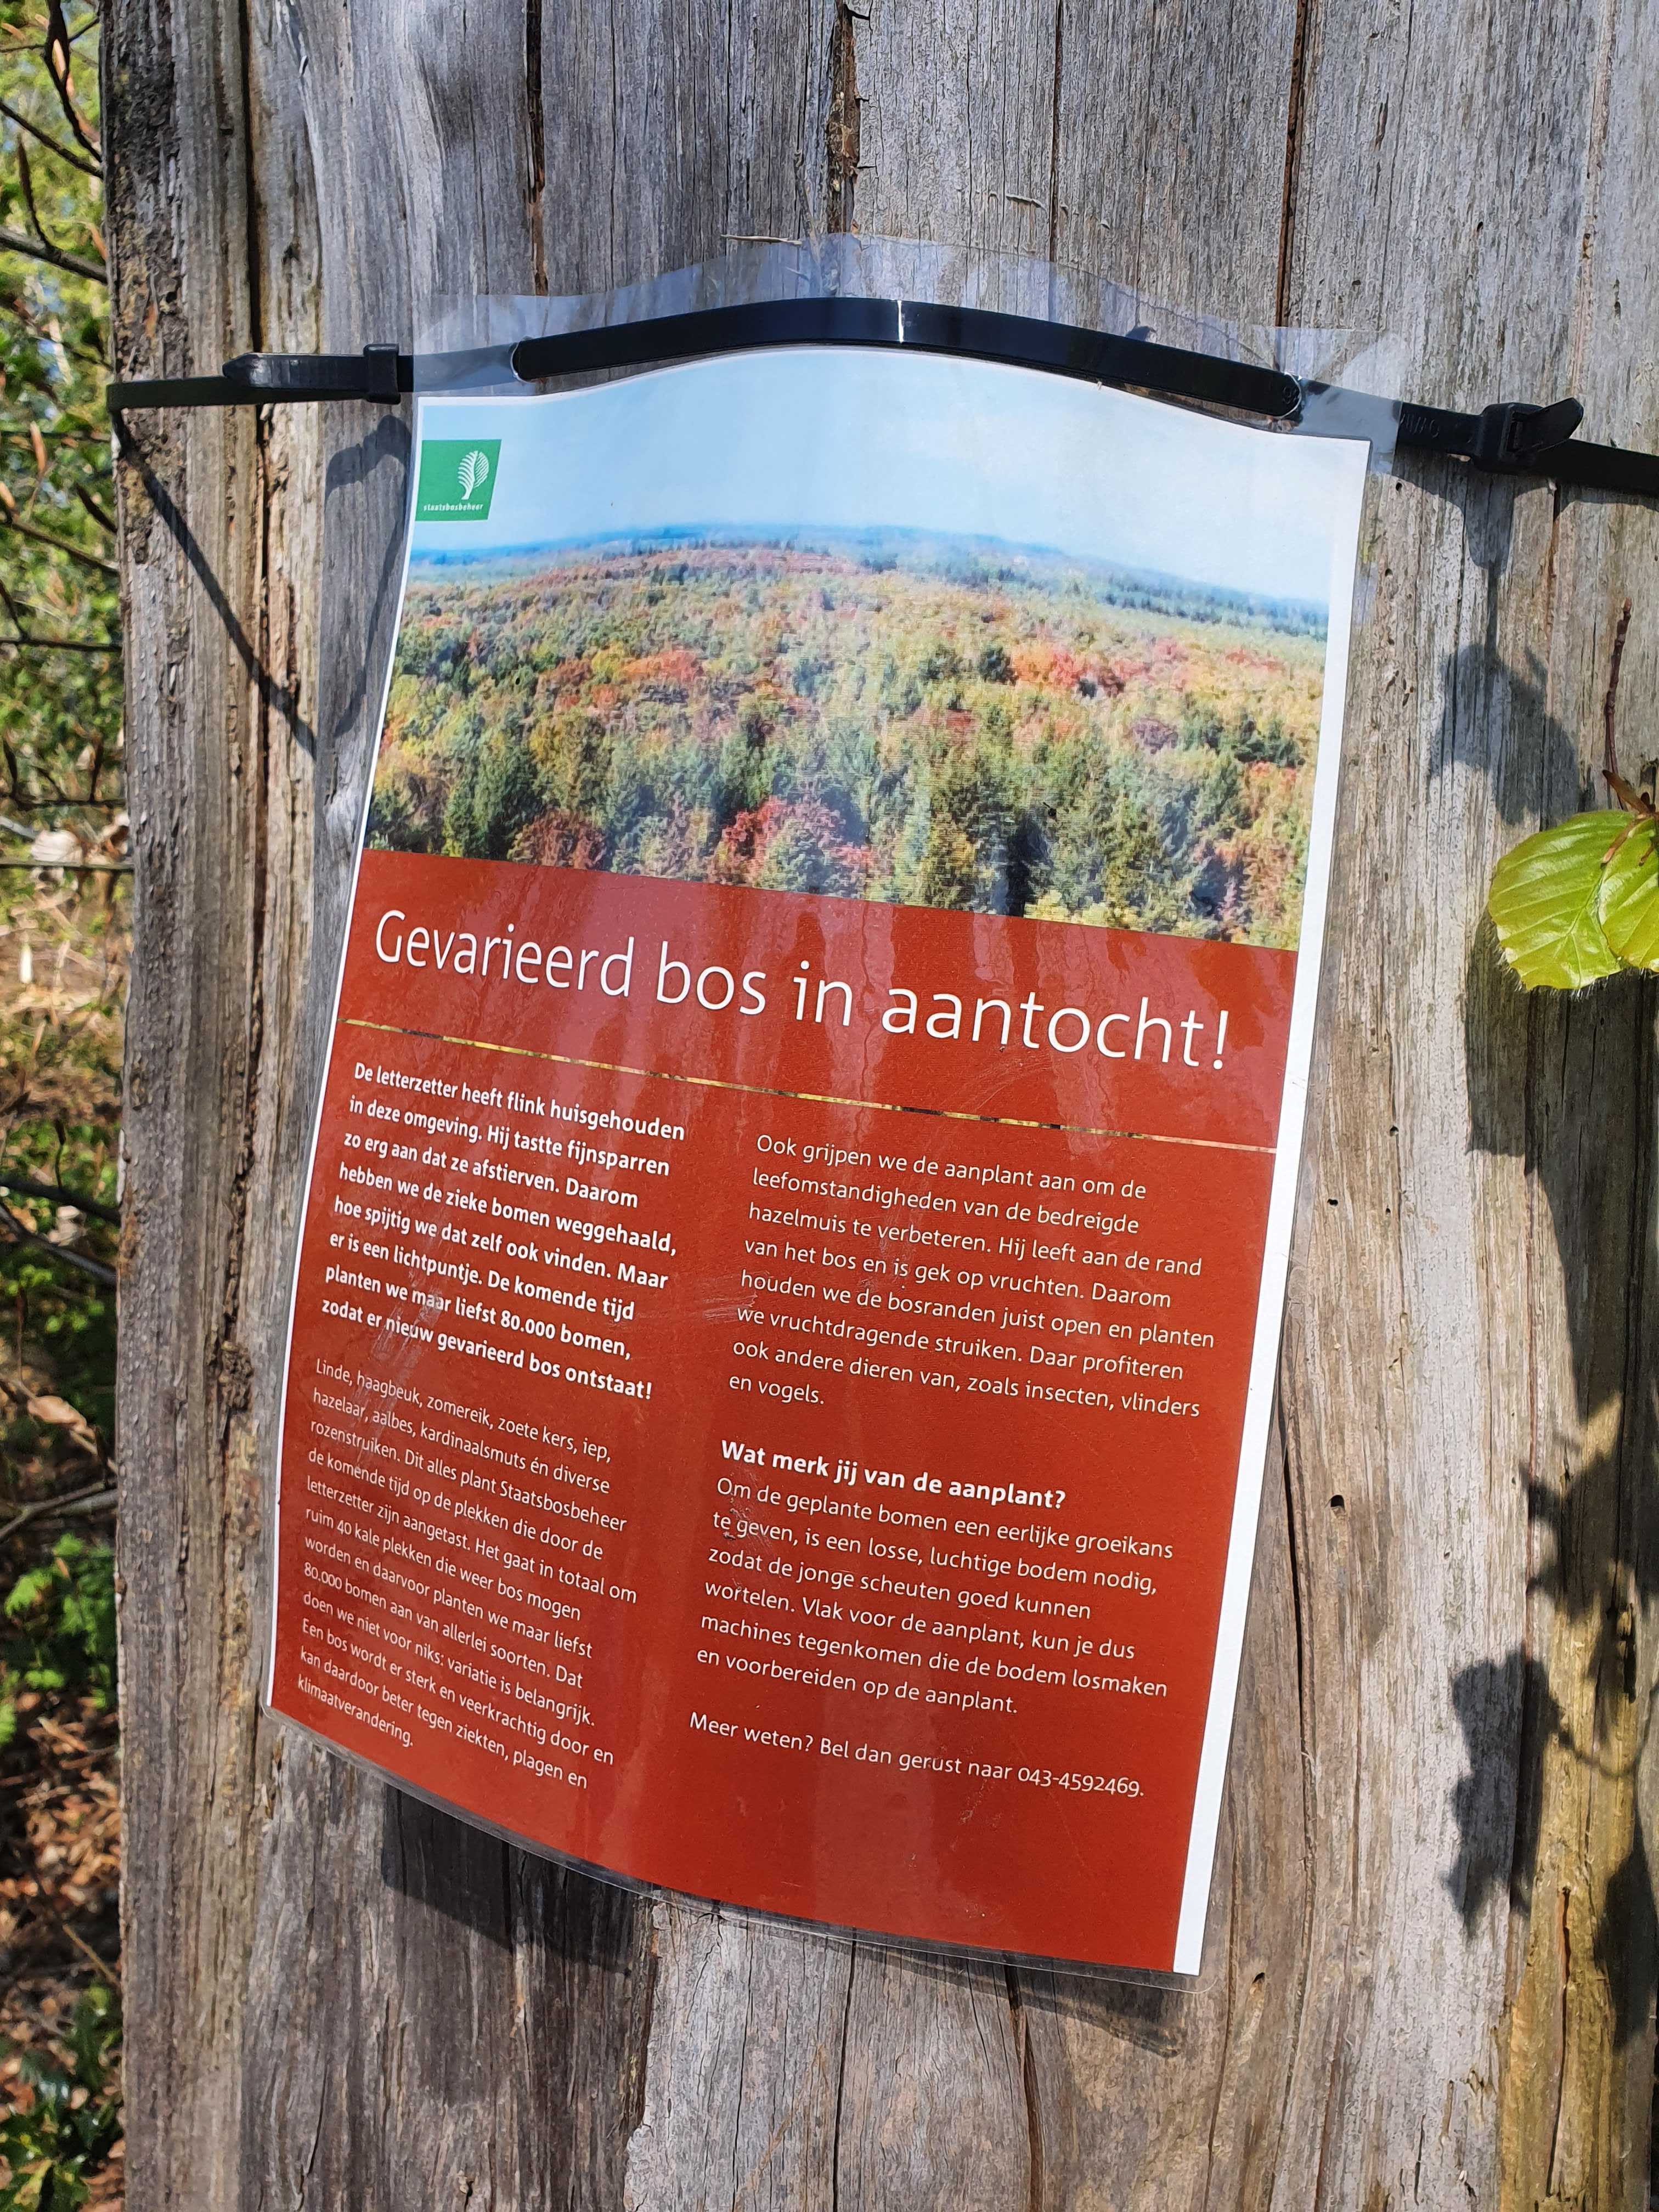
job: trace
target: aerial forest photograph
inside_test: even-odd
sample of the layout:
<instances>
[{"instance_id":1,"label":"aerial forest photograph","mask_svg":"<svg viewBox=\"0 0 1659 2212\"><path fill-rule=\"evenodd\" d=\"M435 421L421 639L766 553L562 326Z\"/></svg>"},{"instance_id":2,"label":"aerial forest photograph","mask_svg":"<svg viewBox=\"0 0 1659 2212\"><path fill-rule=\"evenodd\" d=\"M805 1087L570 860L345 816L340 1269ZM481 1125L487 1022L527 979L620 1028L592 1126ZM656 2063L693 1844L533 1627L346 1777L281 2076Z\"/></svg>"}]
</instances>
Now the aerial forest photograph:
<instances>
[{"instance_id":1,"label":"aerial forest photograph","mask_svg":"<svg viewBox=\"0 0 1659 2212\"><path fill-rule=\"evenodd\" d=\"M410 568L369 819L368 842L382 848L747 886L1290 947L1297 939L1326 653L1324 608L997 541L901 529L763 529L708 526L488 552L417 552Z\"/></svg>"}]
</instances>

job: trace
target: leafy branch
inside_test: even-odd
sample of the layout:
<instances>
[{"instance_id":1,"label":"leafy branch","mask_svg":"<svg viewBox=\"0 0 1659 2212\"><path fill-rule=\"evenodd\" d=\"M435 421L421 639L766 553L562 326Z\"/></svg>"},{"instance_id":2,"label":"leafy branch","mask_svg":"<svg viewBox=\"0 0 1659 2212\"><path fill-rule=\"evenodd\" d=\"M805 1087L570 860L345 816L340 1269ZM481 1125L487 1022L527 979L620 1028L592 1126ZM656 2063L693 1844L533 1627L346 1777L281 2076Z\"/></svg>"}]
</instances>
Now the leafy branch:
<instances>
[{"instance_id":1,"label":"leafy branch","mask_svg":"<svg viewBox=\"0 0 1659 2212\"><path fill-rule=\"evenodd\" d=\"M1622 775L1619 766L1615 735L1617 694L1632 611L1626 599L1617 624L1603 708L1604 745L1601 775L1619 805L1581 812L1523 841L1498 865L1487 906L1505 961L1525 987L1574 990L1626 969L1659 973L1659 813L1651 797Z\"/></svg>"}]
</instances>

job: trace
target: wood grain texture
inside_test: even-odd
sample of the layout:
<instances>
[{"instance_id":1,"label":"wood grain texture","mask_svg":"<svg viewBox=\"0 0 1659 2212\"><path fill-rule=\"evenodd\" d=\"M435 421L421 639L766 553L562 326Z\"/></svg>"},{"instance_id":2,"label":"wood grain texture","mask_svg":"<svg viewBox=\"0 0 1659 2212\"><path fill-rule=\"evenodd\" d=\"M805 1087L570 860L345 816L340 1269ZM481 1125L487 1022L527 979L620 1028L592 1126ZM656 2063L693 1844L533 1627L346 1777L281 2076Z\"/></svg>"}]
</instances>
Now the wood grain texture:
<instances>
[{"instance_id":1,"label":"wood grain texture","mask_svg":"<svg viewBox=\"0 0 1659 2212\"><path fill-rule=\"evenodd\" d=\"M1632 600L1622 723L1634 761L1659 678L1658 519L1646 507L1420 464L1374 487L1325 1001L1273 1450L1203 1980L1186 1993L913 1957L605 1887L471 1833L257 1717L274 1413L295 1213L388 629L409 436L398 413L343 408L133 419L121 479L139 930L129 1052L121 1425L131 2203L133 2206L781 2212L1122 2212L1473 2206L1617 2212L1644 2203L1656 1971L1649 1715L1656 1682L1655 1010L1652 990L1620 984L1571 1004L1526 1001L1501 980L1479 924L1486 876L1503 845L1590 791L1613 623ZM651 276L746 240L842 225L1071 263L1219 314L1397 331L1414 394L1457 404L1578 391L1595 435L1659 441L1658 51L1642 0L1340 9L1333 0L873 0L866 15L827 0L112 0L106 62L119 368L198 370L246 345L347 347L399 336L445 293L586 289ZM1000 304L1041 305L1012 263Z\"/></svg>"}]
</instances>

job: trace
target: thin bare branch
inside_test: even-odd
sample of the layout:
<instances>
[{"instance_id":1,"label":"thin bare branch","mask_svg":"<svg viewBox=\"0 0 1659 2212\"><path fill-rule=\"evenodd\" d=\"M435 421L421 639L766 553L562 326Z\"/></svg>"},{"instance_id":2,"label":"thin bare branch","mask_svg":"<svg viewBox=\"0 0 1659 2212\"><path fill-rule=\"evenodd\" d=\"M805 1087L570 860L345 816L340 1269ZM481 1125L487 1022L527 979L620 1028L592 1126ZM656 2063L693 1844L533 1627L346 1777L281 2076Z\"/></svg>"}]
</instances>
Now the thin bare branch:
<instances>
[{"instance_id":1,"label":"thin bare branch","mask_svg":"<svg viewBox=\"0 0 1659 2212\"><path fill-rule=\"evenodd\" d=\"M99 1487L76 1493L66 1498L41 1500L22 1509L9 1521L0 1527L0 1543L4 1541L22 1527L34 1520L76 1516L112 1509L118 1501L116 1491Z\"/></svg>"},{"instance_id":2,"label":"thin bare branch","mask_svg":"<svg viewBox=\"0 0 1659 2212\"><path fill-rule=\"evenodd\" d=\"M0 228L0 251L10 251L57 267L94 282L107 284L107 274L104 269L83 258L35 241L6 228Z\"/></svg>"},{"instance_id":3,"label":"thin bare branch","mask_svg":"<svg viewBox=\"0 0 1659 2212\"><path fill-rule=\"evenodd\" d=\"M122 1218L119 1210L87 1195L68 1189L55 1182L48 1183L22 1176L0 1174L0 1188L17 1194L40 1198L70 1206L88 1215L118 1225Z\"/></svg>"},{"instance_id":4,"label":"thin bare branch","mask_svg":"<svg viewBox=\"0 0 1659 2212\"><path fill-rule=\"evenodd\" d=\"M91 176L102 177L101 162L88 158L46 131L36 122L3 100L0 100L0 113L36 139L52 155Z\"/></svg>"},{"instance_id":5,"label":"thin bare branch","mask_svg":"<svg viewBox=\"0 0 1659 2212\"><path fill-rule=\"evenodd\" d=\"M16 166L19 182L26 210L37 239L44 245L54 251L61 251L46 232L34 198L31 165L26 146L20 142L16 149Z\"/></svg>"},{"instance_id":6,"label":"thin bare branch","mask_svg":"<svg viewBox=\"0 0 1659 2212\"><path fill-rule=\"evenodd\" d=\"M39 1771L27 1771L0 1778L0 1792L33 1787L49 1790L54 1786L55 1778L61 1776L76 1776L108 1755L100 1748L95 1748L74 1759L54 1759L51 1777L44 1776Z\"/></svg>"},{"instance_id":7,"label":"thin bare branch","mask_svg":"<svg viewBox=\"0 0 1659 2212\"><path fill-rule=\"evenodd\" d=\"M37 1891L33 1902L38 1908L43 1908L60 1932L85 1959L107 1986L118 1994L120 1987L117 1969L112 1969L57 1909L43 1891Z\"/></svg>"},{"instance_id":8,"label":"thin bare branch","mask_svg":"<svg viewBox=\"0 0 1659 2212\"><path fill-rule=\"evenodd\" d=\"M14 1243L35 1247L60 1260L106 1287L115 1288L118 1280L116 1271L104 1263L57 1244L24 1228L8 1210L0 1209L0 1233Z\"/></svg>"},{"instance_id":9,"label":"thin bare branch","mask_svg":"<svg viewBox=\"0 0 1659 2212\"><path fill-rule=\"evenodd\" d=\"M123 799L108 799L94 797L82 799L71 797L54 799L40 799L25 796L15 790L0 792L0 800L21 812L40 812L78 809L118 812L126 811L126 802ZM13 641L0 640L0 646Z\"/></svg>"},{"instance_id":10,"label":"thin bare branch","mask_svg":"<svg viewBox=\"0 0 1659 2212\"><path fill-rule=\"evenodd\" d=\"M104 355L73 344L29 313L27 301L15 295L9 304L7 311L18 324L66 357L100 372L106 372L108 365ZM87 442L105 443L103 437L94 435Z\"/></svg>"},{"instance_id":11,"label":"thin bare branch","mask_svg":"<svg viewBox=\"0 0 1659 2212\"><path fill-rule=\"evenodd\" d=\"M91 553L76 545L73 542L32 524L26 523L14 516L0 514L0 527L9 528L21 535L40 542L74 559L112 575L118 573L115 563L101 556Z\"/></svg>"},{"instance_id":12,"label":"thin bare branch","mask_svg":"<svg viewBox=\"0 0 1659 2212\"><path fill-rule=\"evenodd\" d=\"M1620 773L1615 741L1616 703L1623 654L1632 617L1632 602L1625 599L1614 633L1608 680L1603 703L1604 741L1603 774L1616 790Z\"/></svg>"},{"instance_id":13,"label":"thin bare branch","mask_svg":"<svg viewBox=\"0 0 1659 2212\"><path fill-rule=\"evenodd\" d=\"M0 860L0 871L11 872L35 871L48 873L68 874L108 874L133 872L133 864L130 861L111 862L54 862L27 860Z\"/></svg>"},{"instance_id":14,"label":"thin bare branch","mask_svg":"<svg viewBox=\"0 0 1659 2212\"><path fill-rule=\"evenodd\" d=\"M99 526L112 536L116 534L117 526L114 519L100 505L84 485L77 483L74 488L76 495L87 512Z\"/></svg>"},{"instance_id":15,"label":"thin bare branch","mask_svg":"<svg viewBox=\"0 0 1659 2212\"><path fill-rule=\"evenodd\" d=\"M65 118L77 142L91 155L100 157L101 149L85 127L74 101L71 85L70 50L71 42L59 0L48 0L47 34L41 52Z\"/></svg>"},{"instance_id":16,"label":"thin bare branch","mask_svg":"<svg viewBox=\"0 0 1659 2212\"><path fill-rule=\"evenodd\" d=\"M39 635L30 629L27 611L0 577L0 602L15 624L18 635L13 638L0 637L0 648L119 653L122 648L119 640L100 641Z\"/></svg>"}]
</instances>

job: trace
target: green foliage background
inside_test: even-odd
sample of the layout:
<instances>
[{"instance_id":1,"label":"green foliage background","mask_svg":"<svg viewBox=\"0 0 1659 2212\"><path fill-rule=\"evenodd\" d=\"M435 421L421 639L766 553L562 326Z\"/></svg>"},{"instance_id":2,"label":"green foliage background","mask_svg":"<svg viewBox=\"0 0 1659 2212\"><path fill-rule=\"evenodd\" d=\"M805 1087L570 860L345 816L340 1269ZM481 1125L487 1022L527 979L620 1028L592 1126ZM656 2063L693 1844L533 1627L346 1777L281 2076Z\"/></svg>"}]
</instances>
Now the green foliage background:
<instances>
[{"instance_id":1,"label":"green foliage background","mask_svg":"<svg viewBox=\"0 0 1659 2212\"><path fill-rule=\"evenodd\" d=\"M59 1537L49 1559L17 1577L0 1607L0 1750L11 1741L17 1729L19 1692L65 1690L88 1693L97 1711L109 1710L115 1692L116 1629L112 1553L106 1545L90 1545L72 1533Z\"/></svg>"},{"instance_id":2,"label":"green foliage background","mask_svg":"<svg viewBox=\"0 0 1659 2212\"><path fill-rule=\"evenodd\" d=\"M107 1761L114 1686L115 1606L106 1495L113 1413L117 1158L127 924L118 621L109 423L103 403L108 330L97 95L99 10L83 0L0 0L0 1756L15 1819L0 1836L10 1894L33 1894L16 1811L27 1801L36 1826L67 1797L53 1747L84 1743ZM0 2106L0 2212L61 2212L118 2189L120 2008L112 1966L88 1959L86 1937L58 1919L23 1920L9 1948L13 1969L33 1963L70 1990L56 2014L41 2002L39 1970L0 1992L9 2042L0 2042L8 2104ZM56 1505L64 1498L81 1501L71 1534ZM84 1924L100 1942L110 1942L94 1910Z\"/></svg>"},{"instance_id":3,"label":"green foliage background","mask_svg":"<svg viewBox=\"0 0 1659 2212\"><path fill-rule=\"evenodd\" d=\"M4 811L30 818L74 818L119 799L120 669L118 653L96 649L118 635L109 424L101 394L106 374L107 289L104 281L98 157L76 139L41 52L51 21L36 0L0 1L0 636L63 641L76 650L0 650L0 761L4 762ZM87 135L96 142L96 10L83 4L63 9L73 104ZM44 257L47 248L81 265L82 274Z\"/></svg>"},{"instance_id":4,"label":"green foliage background","mask_svg":"<svg viewBox=\"0 0 1659 2212\"><path fill-rule=\"evenodd\" d=\"M0 1300L13 1367L43 1376L106 1436L112 1419L113 1302L107 1285L55 1255L56 1242L106 1267L115 1256L113 1224L61 1216L59 1198L17 1190L16 1179L113 1204L126 933L120 671L110 428L103 401L107 341L97 86L98 9L80 0L0 0L0 1172L14 1183L0 1194ZM64 1449L19 1407L15 1392L0 1413L13 1464ZM63 873L27 866L41 834L58 836Z\"/></svg>"},{"instance_id":5,"label":"green foliage background","mask_svg":"<svg viewBox=\"0 0 1659 2212\"><path fill-rule=\"evenodd\" d=\"M0 2155L9 2177L0 2183L0 2212L75 2212L90 2198L88 2178L103 2169L121 2130L118 2073L122 2014L118 1992L99 1982L82 1993L65 2036L69 2063L62 2065L33 2052L24 2058L22 2077L32 2094L32 2102L0 2118Z\"/></svg>"}]
</instances>

